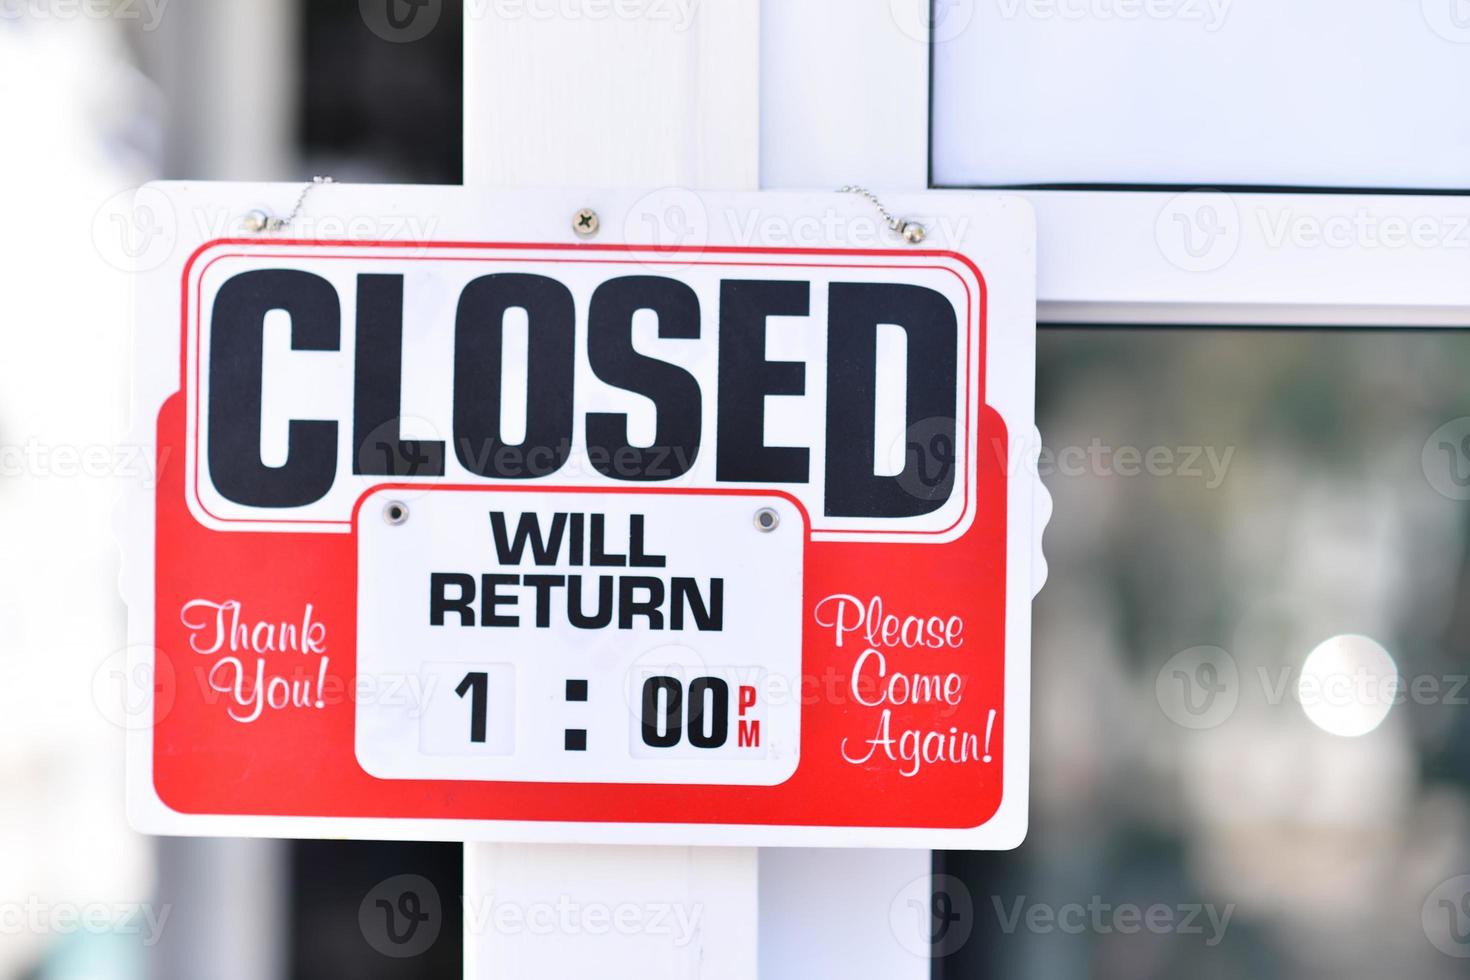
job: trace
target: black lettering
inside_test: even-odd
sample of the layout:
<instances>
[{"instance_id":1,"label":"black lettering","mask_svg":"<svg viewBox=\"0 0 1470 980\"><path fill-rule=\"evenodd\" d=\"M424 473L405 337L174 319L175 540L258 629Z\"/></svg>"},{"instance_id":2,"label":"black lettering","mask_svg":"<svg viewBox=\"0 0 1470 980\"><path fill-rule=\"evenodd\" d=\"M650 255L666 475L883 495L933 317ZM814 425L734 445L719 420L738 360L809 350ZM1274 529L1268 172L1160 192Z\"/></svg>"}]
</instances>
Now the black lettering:
<instances>
[{"instance_id":1,"label":"black lettering","mask_svg":"<svg viewBox=\"0 0 1470 980\"><path fill-rule=\"evenodd\" d=\"M629 567L664 567L667 562L666 556L645 553L645 515L639 514L630 515L630 534Z\"/></svg>"},{"instance_id":2,"label":"black lettering","mask_svg":"<svg viewBox=\"0 0 1470 980\"><path fill-rule=\"evenodd\" d=\"M573 513L570 518L570 528L568 549L569 553L569 563L573 566L581 566L584 561L584 529L585 515L581 513Z\"/></svg>"},{"instance_id":3,"label":"black lettering","mask_svg":"<svg viewBox=\"0 0 1470 980\"><path fill-rule=\"evenodd\" d=\"M547 629L550 625L550 605L551 589L566 585L566 575L527 574L522 579L524 585L535 589L535 605L536 627Z\"/></svg>"},{"instance_id":4,"label":"black lettering","mask_svg":"<svg viewBox=\"0 0 1470 980\"><path fill-rule=\"evenodd\" d=\"M431 626L442 626L447 613L458 614L460 626L473 626L475 618L472 606L476 593L475 579L470 575L459 573L431 573L430 622ZM446 593L450 586L458 588L458 595L451 597Z\"/></svg>"},{"instance_id":5,"label":"black lettering","mask_svg":"<svg viewBox=\"0 0 1470 980\"><path fill-rule=\"evenodd\" d=\"M805 393L805 369L803 363L766 360L766 320L773 316L806 316L809 312L809 284L804 282L726 280L721 282L718 389L718 424L716 458L716 479L722 482L803 483L809 478L808 448L765 446L765 400L767 395L801 395Z\"/></svg>"},{"instance_id":6,"label":"black lettering","mask_svg":"<svg viewBox=\"0 0 1470 980\"><path fill-rule=\"evenodd\" d=\"M662 630L665 624L661 607L666 596L663 581L655 577L635 576L625 576L618 579L619 630L632 629L634 616L646 616L650 630ZM642 599L635 598L635 590L646 590L648 598Z\"/></svg>"},{"instance_id":7,"label":"black lettering","mask_svg":"<svg viewBox=\"0 0 1470 980\"><path fill-rule=\"evenodd\" d=\"M715 677L700 677L691 682L689 688L688 739L696 748L713 749L723 746L727 740L729 727L729 686L725 680Z\"/></svg>"},{"instance_id":8,"label":"black lettering","mask_svg":"<svg viewBox=\"0 0 1470 980\"><path fill-rule=\"evenodd\" d=\"M264 319L271 310L283 310L290 318L292 351L332 351L340 348L340 304L336 290L325 278L299 270L267 269L241 273L222 284L214 303L209 357L208 432L208 462L210 477L218 492L231 501L248 506L281 508L305 506L324 497L335 482L337 422L290 420L286 461L279 467L266 466L261 455L261 425Z\"/></svg>"},{"instance_id":9,"label":"black lettering","mask_svg":"<svg viewBox=\"0 0 1470 980\"><path fill-rule=\"evenodd\" d=\"M486 573L481 576L481 627L515 627L519 625L519 617L514 614L500 614L498 611L501 606L514 606L518 604L518 595L500 595L499 587L505 585L517 585L520 579L519 575Z\"/></svg>"},{"instance_id":10,"label":"black lettering","mask_svg":"<svg viewBox=\"0 0 1470 980\"><path fill-rule=\"evenodd\" d=\"M906 426L910 433L922 427L926 439L947 440L952 452L955 436L955 400L958 362L956 317L953 306L940 292L910 284L832 283L829 293L829 307L825 513L833 517L904 517L929 513L941 507L953 493L954 467L949 465L933 476L923 471L929 448L908 446L903 473L895 477L874 474L877 328L881 323L902 327L907 339L907 391Z\"/></svg>"},{"instance_id":11,"label":"black lettering","mask_svg":"<svg viewBox=\"0 0 1470 980\"><path fill-rule=\"evenodd\" d=\"M663 748L674 747L681 740L683 723L682 686L676 678L665 676L655 676L647 679L642 687L641 710L641 725L643 741L650 747Z\"/></svg>"},{"instance_id":12,"label":"black lettering","mask_svg":"<svg viewBox=\"0 0 1470 980\"><path fill-rule=\"evenodd\" d=\"M364 274L358 277L356 313L357 326L354 377L354 473L358 475L441 476L445 473L444 443L436 440L401 440L401 403L403 331L403 275Z\"/></svg>"},{"instance_id":13,"label":"black lettering","mask_svg":"<svg viewBox=\"0 0 1470 980\"><path fill-rule=\"evenodd\" d=\"M723 591L724 579L712 578L710 584L710 596L708 606L701 594L696 579L684 577L674 577L671 581L670 617L671 629L680 630L684 628L684 616L686 604L695 626L698 631L718 631L723 629Z\"/></svg>"},{"instance_id":14,"label":"black lettering","mask_svg":"<svg viewBox=\"0 0 1470 980\"><path fill-rule=\"evenodd\" d=\"M574 628L592 630L605 628L611 624L613 609L613 577L606 575L600 576L598 580L598 604L596 612L590 615L583 612L582 595L583 576L575 575L568 579L568 620Z\"/></svg>"},{"instance_id":15,"label":"black lettering","mask_svg":"<svg viewBox=\"0 0 1470 980\"><path fill-rule=\"evenodd\" d=\"M493 510L489 515L492 528L492 534L499 564L503 566L515 566L521 564L526 545L530 544L534 564L541 566L555 565L561 546L561 541L568 515L560 512L554 514L549 532L542 536L538 514L530 512L521 513L513 539L509 537L505 513Z\"/></svg>"},{"instance_id":16,"label":"black lettering","mask_svg":"<svg viewBox=\"0 0 1470 980\"><path fill-rule=\"evenodd\" d=\"M639 310L651 310L657 317L659 338L696 339L700 336L700 311L697 296L689 286L676 280L653 276L629 276L607 281L596 289L589 304L588 355L591 371L605 383L642 395L654 403L656 415L655 435L651 447L632 447L628 433L628 416L620 413L589 413L586 421L587 447L602 451L590 456L599 472L611 478L632 481L670 480L685 474L697 456L701 432L701 395L698 383L688 371L670 363L638 353L632 343L633 315ZM605 455L619 459L618 467L599 462ZM675 463L667 466L668 448L676 448Z\"/></svg>"},{"instance_id":17,"label":"black lettering","mask_svg":"<svg viewBox=\"0 0 1470 980\"><path fill-rule=\"evenodd\" d=\"M453 401L455 450L465 468L485 478L524 479L548 475L562 468L569 454L573 427L573 402L575 313L572 295L564 285L547 277L518 273L503 273L479 277L466 286L460 298L456 320ZM515 446L502 441L501 388L505 312L513 308L525 309L528 317L528 398L525 439ZM534 449L549 462L534 469L525 465L526 456Z\"/></svg>"},{"instance_id":18,"label":"black lettering","mask_svg":"<svg viewBox=\"0 0 1470 980\"><path fill-rule=\"evenodd\" d=\"M609 553L605 551L605 515L599 513L590 515L591 519L589 565L595 567L622 567L628 565L627 556L616 553Z\"/></svg>"}]
</instances>

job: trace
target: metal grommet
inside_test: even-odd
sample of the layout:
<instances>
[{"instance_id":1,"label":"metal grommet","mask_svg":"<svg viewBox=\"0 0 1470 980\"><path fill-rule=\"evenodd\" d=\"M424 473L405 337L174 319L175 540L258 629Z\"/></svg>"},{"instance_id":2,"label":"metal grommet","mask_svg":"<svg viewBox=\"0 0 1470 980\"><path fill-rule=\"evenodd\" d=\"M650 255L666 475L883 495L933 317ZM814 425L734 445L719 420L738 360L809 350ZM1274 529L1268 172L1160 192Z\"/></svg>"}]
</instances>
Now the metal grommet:
<instances>
[{"instance_id":1,"label":"metal grommet","mask_svg":"<svg viewBox=\"0 0 1470 980\"><path fill-rule=\"evenodd\" d=\"M387 502L383 511L383 518L388 525L395 526L401 526L408 520L409 512L407 505L400 501L395 500Z\"/></svg>"},{"instance_id":2,"label":"metal grommet","mask_svg":"<svg viewBox=\"0 0 1470 980\"><path fill-rule=\"evenodd\" d=\"M910 222L903 225L901 232L902 236L907 243L912 244L917 244L922 243L926 235L926 231L923 225L915 222Z\"/></svg>"},{"instance_id":3,"label":"metal grommet","mask_svg":"<svg viewBox=\"0 0 1470 980\"><path fill-rule=\"evenodd\" d=\"M776 530L780 522L780 515L774 508L766 507L757 511L754 516L754 525L759 531L767 533Z\"/></svg>"},{"instance_id":4,"label":"metal grommet","mask_svg":"<svg viewBox=\"0 0 1470 980\"><path fill-rule=\"evenodd\" d=\"M258 209L249 211L245 216L243 223L244 227L248 232L257 233L265 231L269 225L270 217L264 211Z\"/></svg>"},{"instance_id":5,"label":"metal grommet","mask_svg":"<svg viewBox=\"0 0 1470 980\"><path fill-rule=\"evenodd\" d=\"M572 226L575 233L581 237L591 237L596 234L600 226L600 220L596 212L589 208L583 208L576 212L573 219Z\"/></svg>"}]
</instances>

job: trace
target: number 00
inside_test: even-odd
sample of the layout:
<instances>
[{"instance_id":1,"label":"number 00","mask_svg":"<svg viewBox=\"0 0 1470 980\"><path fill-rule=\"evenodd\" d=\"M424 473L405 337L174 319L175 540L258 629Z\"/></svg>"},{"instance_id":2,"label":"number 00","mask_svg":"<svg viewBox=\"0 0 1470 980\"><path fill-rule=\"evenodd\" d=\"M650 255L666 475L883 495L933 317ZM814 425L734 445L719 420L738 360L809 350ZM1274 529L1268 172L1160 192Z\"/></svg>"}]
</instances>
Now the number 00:
<instances>
[{"instance_id":1,"label":"number 00","mask_svg":"<svg viewBox=\"0 0 1470 980\"><path fill-rule=\"evenodd\" d=\"M683 684L676 678L665 676L655 676L647 679L642 688L641 711L642 740L652 748L668 748L676 746L686 735L690 744L698 748L713 749L724 745L728 737L729 717L729 688L727 682L718 677L703 677L692 680L688 687L689 712L686 721Z\"/></svg>"}]
</instances>

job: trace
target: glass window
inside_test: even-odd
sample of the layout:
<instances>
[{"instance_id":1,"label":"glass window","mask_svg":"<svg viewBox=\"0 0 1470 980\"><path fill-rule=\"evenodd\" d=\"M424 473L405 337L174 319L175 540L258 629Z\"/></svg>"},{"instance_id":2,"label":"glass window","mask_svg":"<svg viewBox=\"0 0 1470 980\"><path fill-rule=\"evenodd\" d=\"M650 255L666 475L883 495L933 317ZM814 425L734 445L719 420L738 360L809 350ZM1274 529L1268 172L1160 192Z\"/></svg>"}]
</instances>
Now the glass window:
<instances>
[{"instance_id":1,"label":"glass window","mask_svg":"<svg viewBox=\"0 0 1470 980\"><path fill-rule=\"evenodd\" d=\"M1051 578L1035 604L1032 824L1025 847L1012 853L939 855L936 932L957 909L972 908L968 937L950 944L940 977L1462 977L1470 931L1470 643L1470 337L1459 331L1043 329L1039 339L1039 421L1047 446L1040 467L1057 505L1045 538Z\"/></svg>"},{"instance_id":2,"label":"glass window","mask_svg":"<svg viewBox=\"0 0 1470 980\"><path fill-rule=\"evenodd\" d=\"M1470 89L1470 3L1461 0L1063 0L934 0L933 177L940 186L1059 183L1317 186L1325 187L1462 189L1470 185L1470 113L1463 112Z\"/></svg>"}]
</instances>

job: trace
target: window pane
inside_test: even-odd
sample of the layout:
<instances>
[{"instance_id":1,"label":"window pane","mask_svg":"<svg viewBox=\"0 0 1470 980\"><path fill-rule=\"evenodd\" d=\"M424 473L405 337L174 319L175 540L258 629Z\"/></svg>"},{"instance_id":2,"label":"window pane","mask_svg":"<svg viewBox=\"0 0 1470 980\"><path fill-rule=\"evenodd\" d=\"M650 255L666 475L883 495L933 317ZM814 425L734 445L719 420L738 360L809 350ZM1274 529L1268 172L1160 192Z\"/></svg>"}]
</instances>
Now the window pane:
<instances>
[{"instance_id":1,"label":"window pane","mask_svg":"<svg viewBox=\"0 0 1470 980\"><path fill-rule=\"evenodd\" d=\"M1012 853L944 855L942 871L961 878L969 904L951 897L935 908L973 909L973 929L942 976L1149 978L1461 977L1470 948L1470 781L1470 643L1470 335L1460 332L1121 330L1043 330L1039 345L1039 420L1047 448L1040 467L1057 505L1045 538L1051 578L1035 603L1032 825L1025 847ZM1159 930L1130 923L1131 912L1157 905Z\"/></svg>"},{"instance_id":2,"label":"window pane","mask_svg":"<svg viewBox=\"0 0 1470 980\"><path fill-rule=\"evenodd\" d=\"M938 185L1066 183L1226 184L1439 189L1470 188L1470 2L1462 0L934 0L933 174Z\"/></svg>"}]
</instances>

